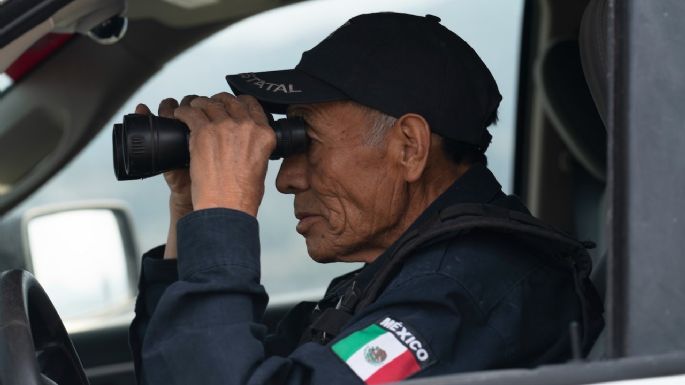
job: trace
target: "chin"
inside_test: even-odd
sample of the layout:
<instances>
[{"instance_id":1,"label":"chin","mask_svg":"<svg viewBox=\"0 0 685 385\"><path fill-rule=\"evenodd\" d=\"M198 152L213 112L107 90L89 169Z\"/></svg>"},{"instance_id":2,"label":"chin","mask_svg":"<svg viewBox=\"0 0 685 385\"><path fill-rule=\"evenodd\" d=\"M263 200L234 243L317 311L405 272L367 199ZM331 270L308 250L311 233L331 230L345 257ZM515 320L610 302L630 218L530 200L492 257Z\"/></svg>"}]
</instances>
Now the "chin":
<instances>
[{"instance_id":1,"label":"chin","mask_svg":"<svg viewBox=\"0 0 685 385\"><path fill-rule=\"evenodd\" d=\"M308 253L311 259L319 263L348 262L345 253L338 247L336 247L327 242L314 242L311 237L306 237L306 244Z\"/></svg>"},{"instance_id":2,"label":"chin","mask_svg":"<svg viewBox=\"0 0 685 385\"><path fill-rule=\"evenodd\" d=\"M324 252L316 248L307 246L308 253L311 259L318 263L327 263L338 262L340 261L335 254L328 252Z\"/></svg>"},{"instance_id":3,"label":"chin","mask_svg":"<svg viewBox=\"0 0 685 385\"><path fill-rule=\"evenodd\" d=\"M348 250L344 250L322 247L318 245L311 244L307 241L307 247L308 253L311 259L319 263L345 262L350 263L358 262L367 263L372 262L380 253L376 250L365 253L358 250L352 251Z\"/></svg>"}]
</instances>

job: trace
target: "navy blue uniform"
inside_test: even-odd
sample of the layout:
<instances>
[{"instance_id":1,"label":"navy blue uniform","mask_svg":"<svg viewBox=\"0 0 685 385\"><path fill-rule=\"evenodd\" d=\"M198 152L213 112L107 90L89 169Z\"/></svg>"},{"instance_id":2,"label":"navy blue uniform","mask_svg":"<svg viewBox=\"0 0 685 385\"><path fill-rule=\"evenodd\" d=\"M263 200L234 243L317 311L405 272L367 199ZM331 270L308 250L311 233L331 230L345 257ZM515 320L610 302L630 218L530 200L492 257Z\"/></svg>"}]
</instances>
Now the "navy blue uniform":
<instances>
[{"instance_id":1,"label":"navy blue uniform","mask_svg":"<svg viewBox=\"0 0 685 385\"><path fill-rule=\"evenodd\" d=\"M302 334L311 321L327 307L335 306L340 296L355 277L378 268L387 255L357 271L334 280L321 303L299 305L284 318L275 334L269 335L261 321L268 298L260 282L258 225L255 218L238 211L227 209L210 209L191 213L178 222L178 262L159 260L163 249L154 249L144 257L135 319L131 327L131 341L139 382L150 385L193 384L346 384L383 382L381 374L390 372L391 378L420 377L468 371L531 366L570 359L569 324L581 318L580 299L574 289L573 275L532 252L513 236L475 231L417 250L405 263L376 300L349 320L335 339L324 345L312 342L301 343ZM416 226L437 210L456 203L488 203L514 210L527 211L517 199L506 196L490 171L480 166L474 166L433 203L412 226ZM398 369L396 358L400 354L410 363ZM386 332L383 337L363 345L364 341L379 332ZM589 330L595 336L600 330Z\"/></svg>"}]
</instances>

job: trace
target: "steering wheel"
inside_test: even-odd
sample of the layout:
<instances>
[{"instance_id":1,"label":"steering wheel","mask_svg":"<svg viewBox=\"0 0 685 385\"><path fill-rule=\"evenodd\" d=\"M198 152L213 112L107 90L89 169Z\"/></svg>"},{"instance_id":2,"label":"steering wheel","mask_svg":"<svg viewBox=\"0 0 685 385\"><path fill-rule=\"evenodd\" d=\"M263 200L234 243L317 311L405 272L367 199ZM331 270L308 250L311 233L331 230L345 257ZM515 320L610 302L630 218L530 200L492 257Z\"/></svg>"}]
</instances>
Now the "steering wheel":
<instances>
[{"instance_id":1,"label":"steering wheel","mask_svg":"<svg viewBox=\"0 0 685 385\"><path fill-rule=\"evenodd\" d=\"M88 381L78 356L59 316L47 295L36 279L28 272L21 270L4 271L0 276L0 385L28 385L65 384L88 385Z\"/></svg>"}]
</instances>

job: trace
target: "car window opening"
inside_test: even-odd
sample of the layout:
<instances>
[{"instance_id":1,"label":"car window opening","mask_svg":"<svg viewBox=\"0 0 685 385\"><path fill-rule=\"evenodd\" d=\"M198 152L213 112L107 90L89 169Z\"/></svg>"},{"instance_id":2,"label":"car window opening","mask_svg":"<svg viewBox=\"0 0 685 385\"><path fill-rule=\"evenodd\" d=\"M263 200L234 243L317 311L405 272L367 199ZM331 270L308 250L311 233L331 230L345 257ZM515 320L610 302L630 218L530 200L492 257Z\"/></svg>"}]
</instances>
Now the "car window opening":
<instances>
[{"instance_id":1,"label":"car window opening","mask_svg":"<svg viewBox=\"0 0 685 385\"><path fill-rule=\"evenodd\" d=\"M0 73L0 94L4 93L7 90L12 86L14 82L12 78L7 74L6 73L2 73L1 75Z\"/></svg>"}]
</instances>

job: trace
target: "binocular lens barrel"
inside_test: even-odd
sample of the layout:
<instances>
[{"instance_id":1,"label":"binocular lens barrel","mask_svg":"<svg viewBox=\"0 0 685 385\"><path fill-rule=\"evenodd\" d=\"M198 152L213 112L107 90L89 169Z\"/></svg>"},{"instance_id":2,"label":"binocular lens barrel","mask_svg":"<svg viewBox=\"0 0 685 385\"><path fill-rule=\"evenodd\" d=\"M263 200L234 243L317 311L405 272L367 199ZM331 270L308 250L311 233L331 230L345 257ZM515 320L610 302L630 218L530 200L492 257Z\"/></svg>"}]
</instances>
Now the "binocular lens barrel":
<instances>
[{"instance_id":1,"label":"binocular lens barrel","mask_svg":"<svg viewBox=\"0 0 685 385\"><path fill-rule=\"evenodd\" d=\"M115 177L121 181L151 177L170 170L188 168L190 159L188 145L189 128L179 120L150 115L134 114L124 116L123 124L114 124L113 131L113 158ZM308 143L308 138L304 121L300 118L279 119L271 124L277 136L277 146L269 159L277 159L306 151Z\"/></svg>"}]
</instances>

